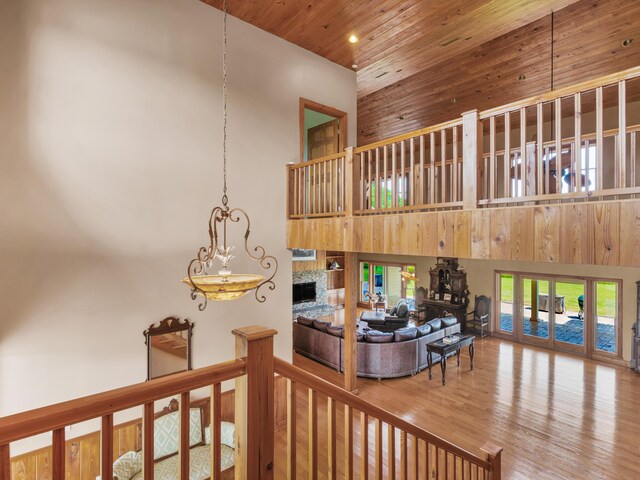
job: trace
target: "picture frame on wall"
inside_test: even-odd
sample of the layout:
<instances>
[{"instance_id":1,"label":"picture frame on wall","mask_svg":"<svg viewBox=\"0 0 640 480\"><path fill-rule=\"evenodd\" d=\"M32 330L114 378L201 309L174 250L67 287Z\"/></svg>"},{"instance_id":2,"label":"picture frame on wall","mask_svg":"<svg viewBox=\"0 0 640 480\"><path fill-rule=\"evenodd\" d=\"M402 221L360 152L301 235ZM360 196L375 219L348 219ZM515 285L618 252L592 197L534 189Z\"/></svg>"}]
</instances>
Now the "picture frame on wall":
<instances>
[{"instance_id":1,"label":"picture frame on wall","mask_svg":"<svg viewBox=\"0 0 640 480\"><path fill-rule=\"evenodd\" d=\"M316 250L304 249L292 249L292 261L315 261L317 257L316 256Z\"/></svg>"}]
</instances>

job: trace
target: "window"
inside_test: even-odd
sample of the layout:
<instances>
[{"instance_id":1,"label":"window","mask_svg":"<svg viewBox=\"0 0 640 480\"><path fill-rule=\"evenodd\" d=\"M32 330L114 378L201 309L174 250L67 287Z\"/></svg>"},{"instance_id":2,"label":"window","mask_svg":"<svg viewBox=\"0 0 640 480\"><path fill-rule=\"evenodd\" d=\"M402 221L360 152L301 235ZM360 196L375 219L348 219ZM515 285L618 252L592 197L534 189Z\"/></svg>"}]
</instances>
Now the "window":
<instances>
[{"instance_id":1,"label":"window","mask_svg":"<svg viewBox=\"0 0 640 480\"><path fill-rule=\"evenodd\" d=\"M387 299L387 305L395 305L402 298L413 300L415 299L415 280L409 280L404 278L401 272L408 272L415 275L416 267L414 264L397 264L378 262L360 261L360 302L368 306L369 298L369 293L384 295Z\"/></svg>"}]
</instances>

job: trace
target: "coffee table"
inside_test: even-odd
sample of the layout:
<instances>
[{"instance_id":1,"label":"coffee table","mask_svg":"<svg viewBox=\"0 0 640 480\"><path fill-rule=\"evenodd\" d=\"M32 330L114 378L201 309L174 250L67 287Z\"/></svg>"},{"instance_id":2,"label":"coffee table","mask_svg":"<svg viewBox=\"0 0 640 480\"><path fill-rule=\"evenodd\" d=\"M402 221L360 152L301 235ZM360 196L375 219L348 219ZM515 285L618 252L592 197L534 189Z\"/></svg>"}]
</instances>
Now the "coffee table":
<instances>
[{"instance_id":1,"label":"coffee table","mask_svg":"<svg viewBox=\"0 0 640 480\"><path fill-rule=\"evenodd\" d=\"M470 366L473 371L474 345L475 335L454 334L453 336L458 337L458 342L450 344L444 343L442 339L427 344L426 346L428 355L429 369L429 380L432 380L432 357L433 353L437 353L441 355L440 363L442 374L442 384L445 385L446 381L446 377L447 355L455 351L457 359L457 366L460 366L460 349L465 346L469 346Z\"/></svg>"}]
</instances>

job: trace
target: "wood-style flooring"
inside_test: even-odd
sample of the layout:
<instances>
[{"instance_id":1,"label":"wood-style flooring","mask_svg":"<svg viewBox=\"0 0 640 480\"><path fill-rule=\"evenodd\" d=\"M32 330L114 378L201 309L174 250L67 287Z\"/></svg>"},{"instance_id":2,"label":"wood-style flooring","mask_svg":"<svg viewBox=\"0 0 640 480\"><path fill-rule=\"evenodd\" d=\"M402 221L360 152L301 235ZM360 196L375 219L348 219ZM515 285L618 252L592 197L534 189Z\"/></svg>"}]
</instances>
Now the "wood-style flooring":
<instances>
[{"instance_id":1,"label":"wood-style flooring","mask_svg":"<svg viewBox=\"0 0 640 480\"><path fill-rule=\"evenodd\" d=\"M429 381L426 371L411 377L384 380L358 379L358 386L362 397L480 456L480 446L489 440L503 447L503 479L599 479L640 480L640 377L627 368L608 365L570 355L492 338L476 340L475 369L470 372L468 354L465 348L459 369L451 360L447 370L447 384L442 386L439 366L434 369L433 380ZM307 397L304 391L298 393L298 478L308 478ZM321 408L318 417L320 478L326 478L326 399L318 397ZM295 365L338 384L343 380L339 373L305 357L294 355ZM285 431L279 431L276 444L276 478L286 478L286 456ZM344 478L343 417L341 405L338 410L338 478ZM354 414L354 478L360 478L359 437L359 411ZM369 423L370 454L373 448L373 423ZM374 460L369 460L369 478L375 478ZM389 478L386 465L383 478Z\"/></svg>"}]
</instances>

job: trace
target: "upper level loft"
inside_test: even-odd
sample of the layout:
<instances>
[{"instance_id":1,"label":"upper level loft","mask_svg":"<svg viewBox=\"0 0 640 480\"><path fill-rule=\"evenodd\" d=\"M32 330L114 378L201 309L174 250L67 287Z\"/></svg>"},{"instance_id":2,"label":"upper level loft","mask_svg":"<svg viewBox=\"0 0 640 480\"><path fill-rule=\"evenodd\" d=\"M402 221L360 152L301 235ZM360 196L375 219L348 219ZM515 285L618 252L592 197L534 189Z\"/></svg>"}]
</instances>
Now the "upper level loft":
<instances>
[{"instance_id":1,"label":"upper level loft","mask_svg":"<svg viewBox=\"0 0 640 480\"><path fill-rule=\"evenodd\" d=\"M640 129L640 66L635 68L490 110L465 112L460 118L315 160L287 166L287 247L415 255L605 265L640 266L640 189L639 151L637 136Z\"/></svg>"}]
</instances>

